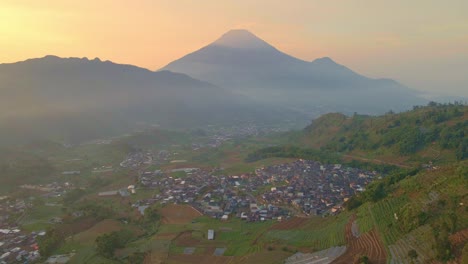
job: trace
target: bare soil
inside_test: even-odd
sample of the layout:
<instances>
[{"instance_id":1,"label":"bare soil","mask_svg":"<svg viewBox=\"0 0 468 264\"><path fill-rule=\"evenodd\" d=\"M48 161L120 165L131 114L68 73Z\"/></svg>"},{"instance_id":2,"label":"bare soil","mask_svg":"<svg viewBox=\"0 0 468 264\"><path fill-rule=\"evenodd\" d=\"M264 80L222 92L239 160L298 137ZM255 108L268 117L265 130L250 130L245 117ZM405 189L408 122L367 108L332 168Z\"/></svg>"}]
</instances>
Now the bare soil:
<instances>
[{"instance_id":1,"label":"bare soil","mask_svg":"<svg viewBox=\"0 0 468 264\"><path fill-rule=\"evenodd\" d=\"M172 204L164 207L165 208L160 209L160 212L162 216L162 223L165 224L185 224L189 223L194 219L202 215L201 213L192 207L187 205L176 205Z\"/></svg>"},{"instance_id":2,"label":"bare soil","mask_svg":"<svg viewBox=\"0 0 468 264\"><path fill-rule=\"evenodd\" d=\"M375 264L387 264L387 254L384 245L377 232L375 229L369 232L362 234L358 237L355 237L352 232L352 225L355 220L355 216L351 216L350 220L346 226L345 234L347 242L347 248L346 252L334 261L331 263L338 264L347 264L352 263L356 261L362 256L366 256L369 258L369 262Z\"/></svg>"}]
</instances>

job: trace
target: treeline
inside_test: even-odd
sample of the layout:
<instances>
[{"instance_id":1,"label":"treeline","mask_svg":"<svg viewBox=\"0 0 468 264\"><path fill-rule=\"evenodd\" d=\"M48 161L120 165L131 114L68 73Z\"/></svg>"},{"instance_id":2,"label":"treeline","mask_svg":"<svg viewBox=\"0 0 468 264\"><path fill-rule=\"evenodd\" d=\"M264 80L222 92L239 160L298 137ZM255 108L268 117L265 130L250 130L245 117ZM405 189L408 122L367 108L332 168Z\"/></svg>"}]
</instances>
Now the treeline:
<instances>
[{"instance_id":1,"label":"treeline","mask_svg":"<svg viewBox=\"0 0 468 264\"><path fill-rule=\"evenodd\" d=\"M294 146L276 146L274 147L268 147L257 150L249 154L245 160L247 162L253 162L264 159L273 157L282 158L293 158L311 160L317 161L326 164L334 164L338 163L350 167L358 168L370 171L376 171L382 174L389 174L389 173L401 171L401 169L395 165L379 164L354 160L344 162L339 154L310 148L301 148Z\"/></svg>"},{"instance_id":2,"label":"treeline","mask_svg":"<svg viewBox=\"0 0 468 264\"><path fill-rule=\"evenodd\" d=\"M253 162L264 159L269 158L275 157L282 158L299 158L303 159L314 160L325 163L339 163L341 160L339 155L331 152L319 150L308 148L302 148L294 146L275 146L271 147L268 147L257 150L249 154L248 155L245 160L247 162Z\"/></svg>"}]
</instances>

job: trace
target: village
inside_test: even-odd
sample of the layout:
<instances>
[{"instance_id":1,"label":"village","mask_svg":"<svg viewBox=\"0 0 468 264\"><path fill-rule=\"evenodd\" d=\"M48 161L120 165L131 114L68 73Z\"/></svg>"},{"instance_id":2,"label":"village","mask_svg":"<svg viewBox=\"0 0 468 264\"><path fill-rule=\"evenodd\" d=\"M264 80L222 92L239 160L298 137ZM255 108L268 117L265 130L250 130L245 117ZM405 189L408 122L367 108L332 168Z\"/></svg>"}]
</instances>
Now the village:
<instances>
[{"instance_id":1,"label":"village","mask_svg":"<svg viewBox=\"0 0 468 264\"><path fill-rule=\"evenodd\" d=\"M298 160L288 163L262 167L248 173L230 175L221 168L213 168L183 167L186 160L180 160L177 150L169 146L168 150L147 150L137 149L131 152L115 167L110 164L96 165L83 172L72 167L58 172L64 179L45 184L24 184L19 187L25 191L40 192L38 198L47 200L44 206L61 206L62 199L72 190L79 188L86 189L73 184L70 177L80 177L88 172L95 175L105 174L110 175L119 167L136 175L138 180L127 186L112 190L100 190L96 195L101 199L109 196L134 197L145 197L132 200L131 206L143 216L146 208L152 205L184 204L189 205L201 214L224 221L234 218L242 219L246 222L281 221L297 216L323 216L336 214L343 210L342 204L356 193L364 191L366 185L381 175L377 173L343 166L339 164L324 164L309 160ZM19 219L34 206L34 198L14 199L0 197L0 263L23 262L30 263L40 259L37 240L46 234L46 230L39 229L32 231L22 230ZM208 140L192 143L191 148L195 151L200 148L216 148L226 141L258 134L263 132L254 127L240 131L221 130L209 136ZM66 262L72 255L55 255L47 259L48 263ZM63 219L57 216L50 216L46 221L50 225L61 224ZM83 213L78 211L72 213L73 217L79 217ZM143 190L149 195L141 196L135 194ZM159 168L164 164L172 165L168 169Z\"/></svg>"},{"instance_id":2,"label":"village","mask_svg":"<svg viewBox=\"0 0 468 264\"><path fill-rule=\"evenodd\" d=\"M21 185L20 188L29 191L34 191L42 193L38 196L31 196L22 199L5 196L0 197L0 263L31 263L40 259L39 247L37 241L39 237L46 235L46 230L38 230L30 232L22 229L19 224L29 211L30 212L36 203L42 203L41 199L63 197L69 191L76 187L68 182L61 183L57 182L53 182L48 184L41 184L35 185L29 184ZM62 218L58 217L50 216L48 224L58 224L62 223ZM57 207L62 204L51 202L47 202L43 206ZM61 258L66 260L66 257Z\"/></svg>"},{"instance_id":3,"label":"village","mask_svg":"<svg viewBox=\"0 0 468 264\"><path fill-rule=\"evenodd\" d=\"M0 263L10 263L14 262L29 263L39 259L40 256L37 241L37 237L46 235L44 231L36 232L27 232L20 229L17 224L18 219L22 217L27 210L32 207L32 202L27 200L19 199L13 199L5 196L0 198Z\"/></svg>"},{"instance_id":4,"label":"village","mask_svg":"<svg viewBox=\"0 0 468 264\"><path fill-rule=\"evenodd\" d=\"M342 210L342 204L353 195L364 190L366 185L379 176L376 172L371 172L359 169L344 167L340 164L324 165L314 161L304 160L298 160L294 162L261 168L252 173L228 176L222 175L216 170L206 170L198 168L182 168L165 171L160 170L143 172L140 176L138 188L147 188L156 190L157 194L148 199L138 201L133 205L143 212L145 208L154 203L166 204L170 203L179 204L189 204L205 214L223 220L236 217L250 221L281 220L296 215L319 215L336 214ZM136 186L128 186L132 189Z\"/></svg>"}]
</instances>

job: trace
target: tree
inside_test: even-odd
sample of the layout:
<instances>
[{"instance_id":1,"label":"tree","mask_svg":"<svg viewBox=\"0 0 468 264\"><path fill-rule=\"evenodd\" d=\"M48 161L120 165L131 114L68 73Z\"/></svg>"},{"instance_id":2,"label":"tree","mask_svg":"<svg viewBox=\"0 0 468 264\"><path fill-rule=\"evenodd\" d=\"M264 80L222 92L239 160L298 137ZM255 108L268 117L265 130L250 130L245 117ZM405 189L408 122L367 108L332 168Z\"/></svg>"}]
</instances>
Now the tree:
<instances>
[{"instance_id":1,"label":"tree","mask_svg":"<svg viewBox=\"0 0 468 264\"><path fill-rule=\"evenodd\" d=\"M138 252L135 252L131 255L128 258L127 263L132 264L139 264L144 263L144 260L147 254L146 252L142 252L136 251Z\"/></svg>"},{"instance_id":2,"label":"tree","mask_svg":"<svg viewBox=\"0 0 468 264\"><path fill-rule=\"evenodd\" d=\"M132 237L132 232L124 228L123 230L110 233L111 234L105 234L98 237L96 239L97 252L104 257L109 258L113 258L115 249L123 248Z\"/></svg>"},{"instance_id":3,"label":"tree","mask_svg":"<svg viewBox=\"0 0 468 264\"><path fill-rule=\"evenodd\" d=\"M413 249L412 249L408 251L408 257L409 257L414 260L418 258L418 256L417 252Z\"/></svg>"},{"instance_id":4,"label":"tree","mask_svg":"<svg viewBox=\"0 0 468 264\"><path fill-rule=\"evenodd\" d=\"M458 160L462 160L468 158L468 139L465 138L460 144L458 148L456 150L456 156Z\"/></svg>"},{"instance_id":5,"label":"tree","mask_svg":"<svg viewBox=\"0 0 468 264\"><path fill-rule=\"evenodd\" d=\"M146 222L154 222L159 221L160 217L160 215L156 207L155 206L151 206L153 207L146 208L144 212L144 217Z\"/></svg>"},{"instance_id":6,"label":"tree","mask_svg":"<svg viewBox=\"0 0 468 264\"><path fill-rule=\"evenodd\" d=\"M39 248L39 252L42 257L47 257L51 255L53 251L59 247L64 241L65 237L63 233L58 231L57 229L52 228L47 230L45 235L41 237L39 237L38 242Z\"/></svg>"},{"instance_id":7,"label":"tree","mask_svg":"<svg viewBox=\"0 0 468 264\"><path fill-rule=\"evenodd\" d=\"M357 263L362 264L369 264L370 262L368 256L364 255L359 258Z\"/></svg>"}]
</instances>

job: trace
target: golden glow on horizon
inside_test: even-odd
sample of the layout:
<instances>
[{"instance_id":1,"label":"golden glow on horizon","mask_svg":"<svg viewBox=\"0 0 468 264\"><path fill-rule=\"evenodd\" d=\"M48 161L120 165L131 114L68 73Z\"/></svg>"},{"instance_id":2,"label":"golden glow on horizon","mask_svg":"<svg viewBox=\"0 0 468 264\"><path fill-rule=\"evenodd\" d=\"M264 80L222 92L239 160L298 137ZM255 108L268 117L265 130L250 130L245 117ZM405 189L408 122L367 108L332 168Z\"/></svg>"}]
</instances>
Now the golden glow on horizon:
<instances>
[{"instance_id":1,"label":"golden glow on horizon","mask_svg":"<svg viewBox=\"0 0 468 264\"><path fill-rule=\"evenodd\" d=\"M368 76L394 78L421 90L434 90L447 82L453 86L453 92L462 92L466 96L468 64L468 1L462 0L438 1L433 0L395 1L373 0L353 0L331 1L297 0L286 3L280 0L245 0L229 1L207 0L144 0L134 1L118 0L82 1L62 0L37 1L33 0L1 0L0 9L0 62L12 62L50 54L66 57L89 57L136 65L154 70L213 41L231 28L246 28L282 51L305 60L312 60L318 57L329 56L338 62ZM458 66L448 71L451 65Z\"/></svg>"}]
</instances>

